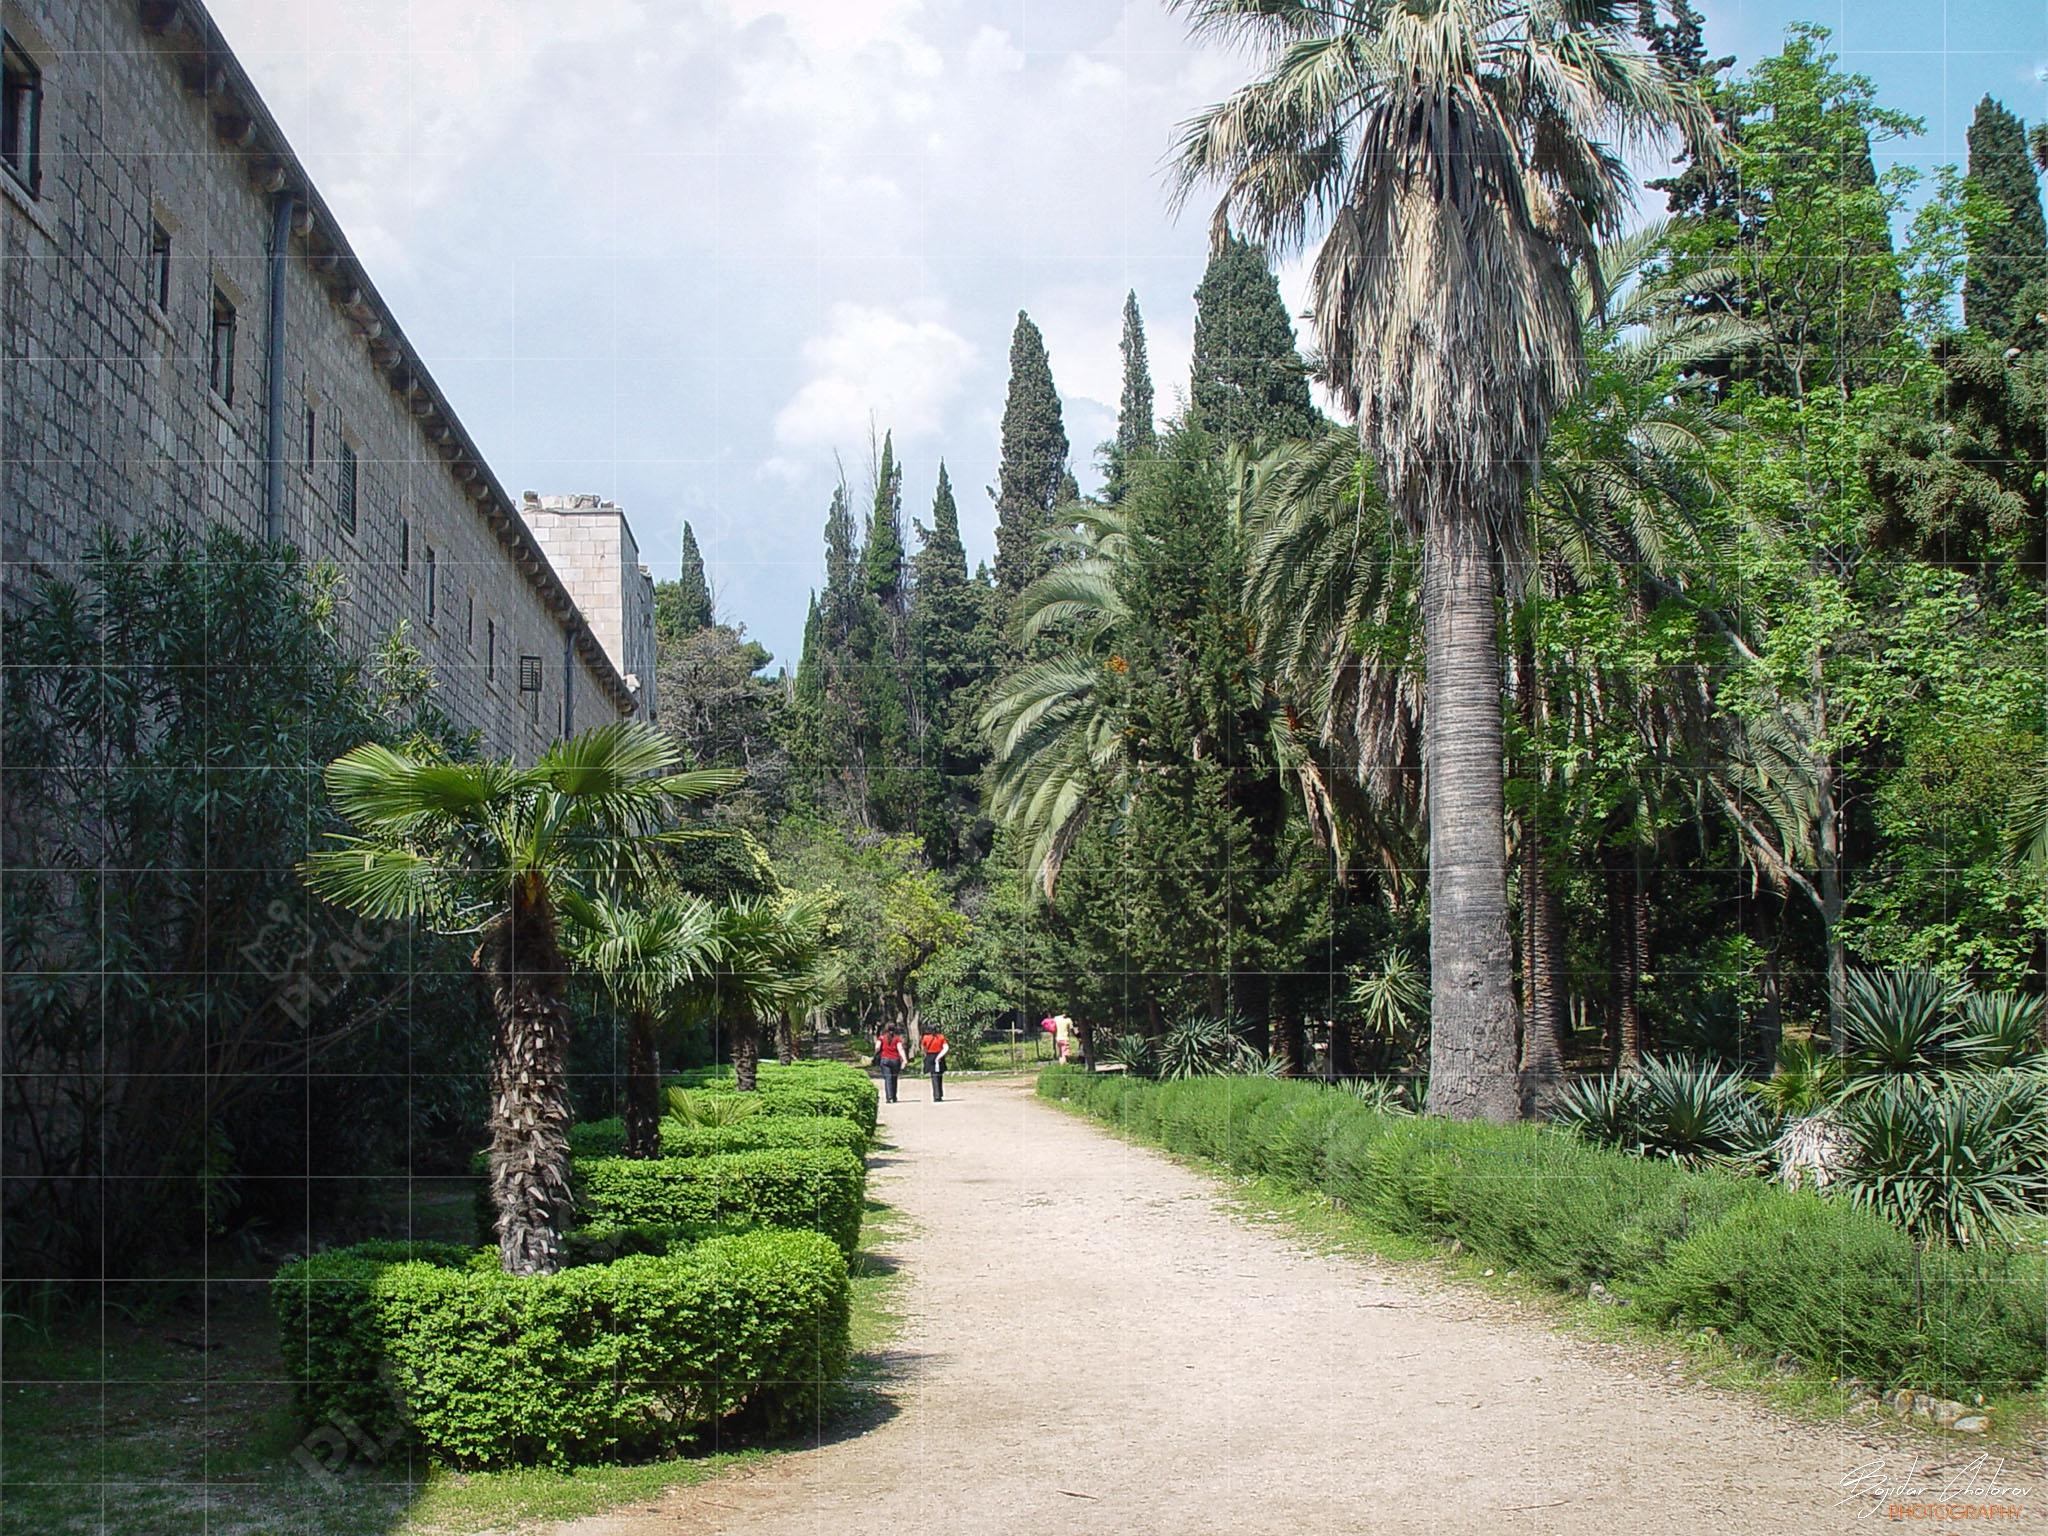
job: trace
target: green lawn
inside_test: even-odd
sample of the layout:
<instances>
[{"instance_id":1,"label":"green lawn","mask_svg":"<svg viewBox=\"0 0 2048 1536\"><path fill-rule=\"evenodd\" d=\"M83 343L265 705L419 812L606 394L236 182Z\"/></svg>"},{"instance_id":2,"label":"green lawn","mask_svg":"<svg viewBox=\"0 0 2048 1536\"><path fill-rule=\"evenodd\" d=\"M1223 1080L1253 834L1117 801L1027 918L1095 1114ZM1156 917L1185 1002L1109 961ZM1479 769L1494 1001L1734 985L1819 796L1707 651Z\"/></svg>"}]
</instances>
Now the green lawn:
<instances>
[{"instance_id":1,"label":"green lawn","mask_svg":"<svg viewBox=\"0 0 2048 1536\"><path fill-rule=\"evenodd\" d=\"M0 1399L0 1536L187 1536L408 1536L488 1530L531 1519L570 1517L633 1503L773 1450L749 1448L638 1466L459 1474L430 1469L398 1453L380 1461L307 1442L287 1403L267 1297L267 1267L180 1288L155 1304L133 1287L50 1320L8 1317L1 1340L7 1385ZM892 1265L870 1251L896 1231L897 1213L870 1200L861 1251L854 1258L855 1375L825 1434L855 1433L890 1412L887 1346L897 1324L888 1297L899 1281ZM463 1181L418 1181L413 1198L416 1235L469 1240L469 1193Z\"/></svg>"}]
</instances>

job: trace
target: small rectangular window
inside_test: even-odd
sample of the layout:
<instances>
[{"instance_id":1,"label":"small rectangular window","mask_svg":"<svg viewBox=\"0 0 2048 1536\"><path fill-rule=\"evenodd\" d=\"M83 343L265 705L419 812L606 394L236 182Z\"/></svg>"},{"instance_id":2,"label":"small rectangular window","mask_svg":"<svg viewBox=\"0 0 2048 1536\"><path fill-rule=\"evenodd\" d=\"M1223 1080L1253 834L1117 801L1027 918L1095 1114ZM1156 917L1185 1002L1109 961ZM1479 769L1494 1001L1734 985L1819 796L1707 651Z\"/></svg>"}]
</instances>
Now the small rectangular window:
<instances>
[{"instance_id":1,"label":"small rectangular window","mask_svg":"<svg viewBox=\"0 0 2048 1536\"><path fill-rule=\"evenodd\" d=\"M209 380L214 393L226 404L233 405L235 377L236 312L233 303L216 287L213 297L209 357Z\"/></svg>"},{"instance_id":2,"label":"small rectangular window","mask_svg":"<svg viewBox=\"0 0 2048 1536\"><path fill-rule=\"evenodd\" d=\"M337 504L338 518L346 532L353 536L357 529L357 481L358 477L357 454L352 444L344 440L340 446Z\"/></svg>"},{"instance_id":3,"label":"small rectangular window","mask_svg":"<svg viewBox=\"0 0 2048 1536\"><path fill-rule=\"evenodd\" d=\"M486 678L495 680L495 671L496 630L495 619L486 619Z\"/></svg>"},{"instance_id":4,"label":"small rectangular window","mask_svg":"<svg viewBox=\"0 0 2048 1536\"><path fill-rule=\"evenodd\" d=\"M474 626L475 608L474 595L472 591L466 597L465 622L465 643L474 646Z\"/></svg>"},{"instance_id":5,"label":"small rectangular window","mask_svg":"<svg viewBox=\"0 0 2048 1536\"><path fill-rule=\"evenodd\" d=\"M537 655L526 654L519 657L519 692L539 694L543 686L543 658Z\"/></svg>"},{"instance_id":6,"label":"small rectangular window","mask_svg":"<svg viewBox=\"0 0 2048 1536\"><path fill-rule=\"evenodd\" d=\"M168 313L170 305L171 273L171 250L172 244L170 232L158 221L152 220L149 259L149 272L150 296L159 312Z\"/></svg>"},{"instance_id":7,"label":"small rectangular window","mask_svg":"<svg viewBox=\"0 0 2048 1536\"><path fill-rule=\"evenodd\" d=\"M437 571L436 553L432 546L424 546L425 613L427 621L430 626L436 623L438 612Z\"/></svg>"},{"instance_id":8,"label":"small rectangular window","mask_svg":"<svg viewBox=\"0 0 2048 1536\"><path fill-rule=\"evenodd\" d=\"M318 433L318 421L316 407L309 403L305 406L303 428L303 469L309 476L313 473L317 457Z\"/></svg>"},{"instance_id":9,"label":"small rectangular window","mask_svg":"<svg viewBox=\"0 0 2048 1536\"><path fill-rule=\"evenodd\" d=\"M31 195L39 195L41 110L43 93L40 67L12 37L0 33L0 79L4 79L4 88L0 88L0 158Z\"/></svg>"},{"instance_id":10,"label":"small rectangular window","mask_svg":"<svg viewBox=\"0 0 2048 1536\"><path fill-rule=\"evenodd\" d=\"M399 527L399 563L402 574L410 571L410 527L409 520L401 519Z\"/></svg>"}]
</instances>

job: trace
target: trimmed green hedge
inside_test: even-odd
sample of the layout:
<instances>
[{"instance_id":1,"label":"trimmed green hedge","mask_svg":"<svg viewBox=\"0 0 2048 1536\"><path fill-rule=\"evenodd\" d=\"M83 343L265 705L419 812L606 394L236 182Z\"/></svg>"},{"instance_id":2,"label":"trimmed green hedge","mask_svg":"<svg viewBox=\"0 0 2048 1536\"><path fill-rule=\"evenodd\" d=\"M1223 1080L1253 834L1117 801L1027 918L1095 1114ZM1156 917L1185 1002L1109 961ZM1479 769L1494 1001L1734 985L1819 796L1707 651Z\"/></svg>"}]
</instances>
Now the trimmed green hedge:
<instances>
[{"instance_id":1,"label":"trimmed green hedge","mask_svg":"<svg viewBox=\"0 0 2048 1536\"><path fill-rule=\"evenodd\" d=\"M806 1229L826 1234L849 1256L857 1246L865 1202L865 1164L847 1148L784 1148L674 1159L579 1158L573 1163L579 1214L583 1220L628 1227L645 1224Z\"/></svg>"},{"instance_id":2,"label":"trimmed green hedge","mask_svg":"<svg viewBox=\"0 0 2048 1536\"><path fill-rule=\"evenodd\" d=\"M661 1143L662 1158L688 1158L777 1147L834 1148L865 1156L868 1139L854 1121L835 1115L811 1116L756 1114L722 1127L676 1127L672 1120L664 1124ZM569 1136L572 1155L578 1158L623 1156L624 1128L621 1118L572 1125Z\"/></svg>"},{"instance_id":3,"label":"trimmed green hedge","mask_svg":"<svg viewBox=\"0 0 2048 1536\"><path fill-rule=\"evenodd\" d=\"M722 1421L774 1436L811 1421L847 1360L850 1289L844 1256L815 1232L758 1232L717 1238L676 1254L633 1256L528 1279L503 1275L494 1254L435 1244L370 1244L323 1253L284 1268L271 1285L284 1362L298 1412L310 1422L338 1413L357 1429L387 1444L408 1438L443 1464L464 1468L539 1463L562 1465L676 1452Z\"/></svg>"},{"instance_id":4,"label":"trimmed green hedge","mask_svg":"<svg viewBox=\"0 0 2048 1536\"><path fill-rule=\"evenodd\" d=\"M2017 1389L2043 1380L2047 1271L2040 1253L1920 1256L1898 1230L1855 1208L1738 1175L1690 1169L1593 1146L1552 1128L1385 1117L1340 1090L1309 1082L1229 1077L1162 1083L1052 1066L1039 1076L1039 1095L1075 1105L1133 1135L1298 1189L1321 1191L1390 1231L1435 1240L1459 1239L1472 1252L1556 1286L1583 1290L1597 1281L1637 1300L1655 1321L1694 1328L1712 1325L1733 1339L1770 1353L1788 1352L1834 1372L1957 1392Z\"/></svg>"},{"instance_id":5,"label":"trimmed green hedge","mask_svg":"<svg viewBox=\"0 0 2048 1536\"><path fill-rule=\"evenodd\" d=\"M879 1096L875 1081L860 1067L837 1061L801 1061L785 1065L769 1062L758 1066L756 1093L746 1096L757 1100L760 1113L790 1115L835 1114L854 1122L871 1140L876 1129ZM730 1067L690 1071L664 1078L664 1085L716 1092L734 1092Z\"/></svg>"}]
</instances>

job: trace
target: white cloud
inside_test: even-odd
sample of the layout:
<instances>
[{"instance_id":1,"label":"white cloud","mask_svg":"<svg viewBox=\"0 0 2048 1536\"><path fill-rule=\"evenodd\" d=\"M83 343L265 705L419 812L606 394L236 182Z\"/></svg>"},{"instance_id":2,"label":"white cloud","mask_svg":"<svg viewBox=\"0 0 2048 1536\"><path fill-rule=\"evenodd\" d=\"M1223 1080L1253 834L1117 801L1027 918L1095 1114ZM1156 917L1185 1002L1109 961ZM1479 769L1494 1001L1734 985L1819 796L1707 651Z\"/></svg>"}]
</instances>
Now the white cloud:
<instances>
[{"instance_id":1,"label":"white cloud","mask_svg":"<svg viewBox=\"0 0 2048 1536\"><path fill-rule=\"evenodd\" d=\"M954 330L934 319L907 319L883 308L840 302L832 307L827 331L804 342L801 355L812 374L777 415L773 435L781 448L854 448L865 442L871 424L909 439L937 432L976 359L975 349Z\"/></svg>"}]
</instances>

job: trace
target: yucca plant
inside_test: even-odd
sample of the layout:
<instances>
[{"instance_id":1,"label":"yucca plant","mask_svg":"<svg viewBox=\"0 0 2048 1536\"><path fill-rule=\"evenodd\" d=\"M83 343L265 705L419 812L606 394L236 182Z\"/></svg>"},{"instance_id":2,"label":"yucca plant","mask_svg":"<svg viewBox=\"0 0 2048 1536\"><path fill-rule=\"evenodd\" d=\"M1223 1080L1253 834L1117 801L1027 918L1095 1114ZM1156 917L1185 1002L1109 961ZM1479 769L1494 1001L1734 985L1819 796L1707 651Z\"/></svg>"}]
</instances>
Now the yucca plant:
<instances>
[{"instance_id":1,"label":"yucca plant","mask_svg":"<svg viewBox=\"0 0 2048 1536\"><path fill-rule=\"evenodd\" d=\"M756 1113L759 1108L759 1099L671 1087L667 1093L668 1119L682 1128L718 1128L731 1125Z\"/></svg>"},{"instance_id":2,"label":"yucca plant","mask_svg":"<svg viewBox=\"0 0 2048 1536\"><path fill-rule=\"evenodd\" d=\"M2039 1079L1985 1075L1930 1090L1914 1079L1890 1079L1846 1106L1841 1119L1854 1145L1854 1157L1839 1183L1850 1199L1906 1230L1917 1239L1970 1246L2016 1237L2022 1222L2044 1210L2044 1142L2048 1121Z\"/></svg>"},{"instance_id":3,"label":"yucca plant","mask_svg":"<svg viewBox=\"0 0 2048 1536\"><path fill-rule=\"evenodd\" d=\"M1428 977L1405 950L1389 949L1377 970L1356 973L1350 991L1350 1001L1359 1011L1361 1027L1369 1034L1386 1042L1395 1042L1427 1022L1430 1005Z\"/></svg>"},{"instance_id":4,"label":"yucca plant","mask_svg":"<svg viewBox=\"0 0 2048 1536\"><path fill-rule=\"evenodd\" d=\"M1745 1090L1741 1076L1717 1064L1679 1056L1646 1057L1640 1074L1636 1118L1640 1146L1644 1152L1695 1165L1713 1160L1757 1156L1769 1145L1776 1123Z\"/></svg>"},{"instance_id":5,"label":"yucca plant","mask_svg":"<svg viewBox=\"0 0 2048 1536\"><path fill-rule=\"evenodd\" d=\"M1971 1069L1980 1071L2039 1070L2044 1064L2042 999L2012 992L1973 994L1964 999L1960 1009L1962 1032L1955 1050Z\"/></svg>"},{"instance_id":6,"label":"yucca plant","mask_svg":"<svg viewBox=\"0 0 2048 1536\"><path fill-rule=\"evenodd\" d=\"M1359 1100L1369 1109L1376 1113L1393 1116L1412 1117L1415 1112L1407 1085L1402 1082L1383 1079L1362 1078L1345 1081L1339 1088Z\"/></svg>"},{"instance_id":7,"label":"yucca plant","mask_svg":"<svg viewBox=\"0 0 2048 1536\"><path fill-rule=\"evenodd\" d=\"M1599 1145L1635 1150L1640 1144L1641 1078L1636 1074L1615 1073L1597 1077L1576 1079L1562 1086L1549 1111L1551 1122Z\"/></svg>"},{"instance_id":8,"label":"yucca plant","mask_svg":"<svg viewBox=\"0 0 2048 1536\"><path fill-rule=\"evenodd\" d=\"M1237 1041L1229 1021L1209 1016L1195 1016L1173 1027L1159 1040L1155 1048L1161 1077L1175 1080L1220 1074L1235 1053Z\"/></svg>"},{"instance_id":9,"label":"yucca plant","mask_svg":"<svg viewBox=\"0 0 2048 1536\"><path fill-rule=\"evenodd\" d=\"M1890 1079L1910 1076L1930 1087L1942 1073L1958 1063L1964 1032L1958 1011L1962 996L1958 988L1934 972L1920 968L1851 973L1843 1013L1849 1072L1846 1088L1852 1095L1872 1091Z\"/></svg>"},{"instance_id":10,"label":"yucca plant","mask_svg":"<svg viewBox=\"0 0 2048 1536\"><path fill-rule=\"evenodd\" d=\"M1149 1075L1154 1063L1151 1042L1139 1032L1111 1034L1098 1048L1097 1055L1100 1060L1124 1067L1127 1072L1136 1075Z\"/></svg>"},{"instance_id":11,"label":"yucca plant","mask_svg":"<svg viewBox=\"0 0 2048 1536\"><path fill-rule=\"evenodd\" d=\"M1233 1075L1278 1078L1284 1075L1287 1065L1286 1059L1280 1055L1260 1051L1246 1042L1238 1041L1227 1070Z\"/></svg>"}]
</instances>

